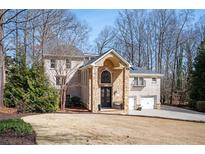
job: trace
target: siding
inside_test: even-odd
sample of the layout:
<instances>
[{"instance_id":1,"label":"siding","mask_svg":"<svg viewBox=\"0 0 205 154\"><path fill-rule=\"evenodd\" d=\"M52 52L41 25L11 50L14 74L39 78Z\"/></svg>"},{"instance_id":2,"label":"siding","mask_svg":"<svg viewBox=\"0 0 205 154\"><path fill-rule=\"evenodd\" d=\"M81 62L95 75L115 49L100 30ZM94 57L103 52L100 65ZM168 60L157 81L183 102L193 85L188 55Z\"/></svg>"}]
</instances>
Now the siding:
<instances>
[{"instance_id":1,"label":"siding","mask_svg":"<svg viewBox=\"0 0 205 154\"><path fill-rule=\"evenodd\" d=\"M133 97L135 98L135 102L136 106L134 107L136 107L140 105L140 98L143 96L154 96L155 98L155 108L159 108L158 107L160 103L160 80L162 79L158 78L157 77L157 82L155 83L152 82L152 77L144 77L145 83L146 81L146 86L144 87L134 87L131 85L134 79L134 77L133 76L129 78L129 97Z\"/></svg>"}]
</instances>

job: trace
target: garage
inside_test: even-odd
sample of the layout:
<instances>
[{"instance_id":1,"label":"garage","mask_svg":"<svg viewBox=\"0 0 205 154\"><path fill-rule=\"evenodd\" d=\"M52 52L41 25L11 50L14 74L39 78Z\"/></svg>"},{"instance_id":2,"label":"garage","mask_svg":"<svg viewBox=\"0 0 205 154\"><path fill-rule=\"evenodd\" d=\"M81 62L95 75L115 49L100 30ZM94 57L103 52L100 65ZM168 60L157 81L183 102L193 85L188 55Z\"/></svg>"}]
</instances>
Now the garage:
<instances>
[{"instance_id":1,"label":"garage","mask_svg":"<svg viewBox=\"0 0 205 154\"><path fill-rule=\"evenodd\" d=\"M141 97L141 101L140 99L142 109L154 109L154 97Z\"/></svg>"},{"instance_id":2,"label":"garage","mask_svg":"<svg viewBox=\"0 0 205 154\"><path fill-rule=\"evenodd\" d=\"M134 97L129 97L129 110L134 110L135 108L135 106Z\"/></svg>"}]
</instances>

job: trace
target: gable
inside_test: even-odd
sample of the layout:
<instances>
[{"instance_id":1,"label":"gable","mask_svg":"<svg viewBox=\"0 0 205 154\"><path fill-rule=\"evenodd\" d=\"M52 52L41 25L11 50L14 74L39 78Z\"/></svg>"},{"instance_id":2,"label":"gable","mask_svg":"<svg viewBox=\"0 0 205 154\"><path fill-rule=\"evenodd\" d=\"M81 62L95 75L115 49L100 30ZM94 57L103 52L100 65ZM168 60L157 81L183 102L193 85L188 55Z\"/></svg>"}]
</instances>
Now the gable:
<instances>
[{"instance_id":1,"label":"gable","mask_svg":"<svg viewBox=\"0 0 205 154\"><path fill-rule=\"evenodd\" d=\"M115 55L117 54L115 54L111 52L111 53L108 54L94 63L95 66L103 66L108 60L110 64L111 63L112 63L114 67L129 67L129 65L122 60L122 59L117 56Z\"/></svg>"},{"instance_id":2,"label":"gable","mask_svg":"<svg viewBox=\"0 0 205 154\"><path fill-rule=\"evenodd\" d=\"M91 61L87 64L82 67L83 68L85 68L91 66L98 66L102 65L105 61L106 60L108 59L113 62L114 65L117 66L131 67L131 65L119 54L113 49L112 49L97 57Z\"/></svg>"}]
</instances>

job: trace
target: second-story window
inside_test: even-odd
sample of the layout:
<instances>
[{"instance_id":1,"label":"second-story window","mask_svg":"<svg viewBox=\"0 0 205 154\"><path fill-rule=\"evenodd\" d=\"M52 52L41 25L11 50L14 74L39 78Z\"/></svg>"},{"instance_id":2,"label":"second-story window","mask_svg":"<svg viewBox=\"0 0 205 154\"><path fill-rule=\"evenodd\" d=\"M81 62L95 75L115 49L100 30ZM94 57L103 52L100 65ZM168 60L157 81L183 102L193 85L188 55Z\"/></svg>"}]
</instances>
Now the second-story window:
<instances>
[{"instance_id":1,"label":"second-story window","mask_svg":"<svg viewBox=\"0 0 205 154\"><path fill-rule=\"evenodd\" d=\"M144 79L141 77L139 77L138 85L142 86L143 84L144 86Z\"/></svg>"},{"instance_id":2,"label":"second-story window","mask_svg":"<svg viewBox=\"0 0 205 154\"><path fill-rule=\"evenodd\" d=\"M64 85L66 80L66 77L64 76L56 76L56 85Z\"/></svg>"},{"instance_id":3,"label":"second-story window","mask_svg":"<svg viewBox=\"0 0 205 154\"><path fill-rule=\"evenodd\" d=\"M56 60L52 59L50 61L50 68L55 68L56 66Z\"/></svg>"},{"instance_id":4,"label":"second-story window","mask_svg":"<svg viewBox=\"0 0 205 154\"><path fill-rule=\"evenodd\" d=\"M157 79L156 78L152 78L152 83L155 83L153 84L157 83Z\"/></svg>"},{"instance_id":5,"label":"second-story window","mask_svg":"<svg viewBox=\"0 0 205 154\"><path fill-rule=\"evenodd\" d=\"M134 84L134 85L138 85L138 77L134 77L134 82L133 80Z\"/></svg>"},{"instance_id":6,"label":"second-story window","mask_svg":"<svg viewBox=\"0 0 205 154\"><path fill-rule=\"evenodd\" d=\"M134 84L136 86L145 86L145 81L143 77L134 77L133 85Z\"/></svg>"},{"instance_id":7,"label":"second-story window","mask_svg":"<svg viewBox=\"0 0 205 154\"><path fill-rule=\"evenodd\" d=\"M66 68L71 68L71 63L69 59L66 59Z\"/></svg>"},{"instance_id":8,"label":"second-story window","mask_svg":"<svg viewBox=\"0 0 205 154\"><path fill-rule=\"evenodd\" d=\"M111 83L111 73L108 71L106 70L102 72L101 75L101 83Z\"/></svg>"}]
</instances>

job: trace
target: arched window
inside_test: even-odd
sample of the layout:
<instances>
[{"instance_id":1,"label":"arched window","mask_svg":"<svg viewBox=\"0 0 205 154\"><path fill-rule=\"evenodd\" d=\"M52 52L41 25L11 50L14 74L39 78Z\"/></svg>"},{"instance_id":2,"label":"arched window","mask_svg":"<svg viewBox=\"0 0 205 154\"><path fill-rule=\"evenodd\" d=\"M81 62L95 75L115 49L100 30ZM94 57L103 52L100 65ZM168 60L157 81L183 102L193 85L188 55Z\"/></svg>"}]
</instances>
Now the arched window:
<instances>
[{"instance_id":1,"label":"arched window","mask_svg":"<svg viewBox=\"0 0 205 154\"><path fill-rule=\"evenodd\" d=\"M101 75L101 83L111 83L111 73L108 71L106 70L102 72Z\"/></svg>"}]
</instances>

